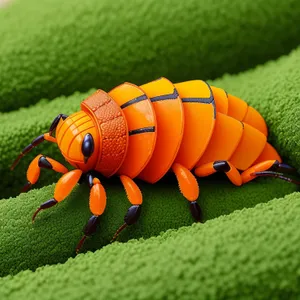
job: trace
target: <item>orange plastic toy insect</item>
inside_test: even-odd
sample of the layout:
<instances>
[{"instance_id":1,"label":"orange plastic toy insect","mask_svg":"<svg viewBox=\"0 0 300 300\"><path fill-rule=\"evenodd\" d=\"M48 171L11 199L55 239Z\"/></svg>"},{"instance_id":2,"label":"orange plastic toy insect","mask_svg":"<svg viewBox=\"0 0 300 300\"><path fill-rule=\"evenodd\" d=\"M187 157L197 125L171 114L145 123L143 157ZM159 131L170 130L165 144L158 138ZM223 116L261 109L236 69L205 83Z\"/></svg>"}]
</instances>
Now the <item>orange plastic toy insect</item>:
<instances>
[{"instance_id":1,"label":"orange plastic toy insect","mask_svg":"<svg viewBox=\"0 0 300 300\"><path fill-rule=\"evenodd\" d=\"M128 225L135 223L139 218L142 202L142 194L133 179L138 178L150 183L154 183L161 179L169 170L175 173L182 194L190 203L190 209L195 221L201 221L201 211L197 201L199 194L199 186L193 173L200 178L218 172L224 172L232 183L239 186L259 176L272 176L298 184L298 182L277 172L294 172L293 168L283 163L278 153L267 141L267 126L261 115L253 108L247 105L244 101L200 80L196 80L173 84L164 77L140 86L129 83L124 83L107 93L99 90L82 102L80 111L68 116L61 114L55 118L48 132L36 138L25 148L12 165L13 169L20 159L34 147L46 140L57 144L63 156L75 169L70 171L60 163L46 156L38 155L31 163L27 172L27 183L24 187L24 192L38 181L41 168L51 169L64 174L57 183L53 198L42 204L33 215L33 221L38 212L51 207L64 200L79 181L87 180L90 187L90 200L89 204L92 215L84 229L84 236L77 245L76 252L80 249L86 237L95 232L99 216L104 212L106 204L106 193L95 171L107 177L118 175L124 187L131 206L124 217L124 223L117 231L113 239Z\"/></svg>"}]
</instances>

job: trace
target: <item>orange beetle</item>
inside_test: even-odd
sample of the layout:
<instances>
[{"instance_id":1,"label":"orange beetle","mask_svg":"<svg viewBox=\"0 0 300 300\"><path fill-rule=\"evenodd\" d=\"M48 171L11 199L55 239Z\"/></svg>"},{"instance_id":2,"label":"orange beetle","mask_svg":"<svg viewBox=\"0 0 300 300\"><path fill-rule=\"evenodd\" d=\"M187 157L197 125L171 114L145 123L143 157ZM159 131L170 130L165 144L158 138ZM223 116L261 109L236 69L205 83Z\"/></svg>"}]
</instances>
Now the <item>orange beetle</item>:
<instances>
[{"instance_id":1,"label":"orange beetle","mask_svg":"<svg viewBox=\"0 0 300 300\"><path fill-rule=\"evenodd\" d=\"M107 93L101 90L97 91L81 103L81 110L69 116L61 114L55 118L48 132L35 139L25 148L12 165L12 170L21 158L33 148L45 140L56 143L64 157L75 169L71 171L58 162L46 156L38 155L31 163L27 172L27 183L22 191L26 191L38 180L41 168L51 169L64 174L57 183L53 198L42 204L33 215L33 221L39 211L50 207L65 199L80 180L87 180L90 187L90 208L92 215L84 229L84 236L77 245L76 252L80 249L86 237L95 232L99 216L104 212L106 204L106 193L95 171L107 177L118 175L124 187L131 206L124 217L124 223L117 231L112 240L128 225L135 223L138 219L141 211L142 195L140 190L133 180L136 177L153 184L161 179L168 171L173 171L178 181L181 193L190 203L191 213L197 222L201 222L201 211L197 201L199 194L199 187L196 179L191 170L199 177L207 176L217 172L224 172L232 183L239 186L259 176L273 176L298 184L298 182L277 172L295 172L294 168L282 163L279 153L267 142L267 126L261 115L253 108L247 105L244 101L200 80L196 80L173 84L167 78L162 78L140 86L129 83L122 84Z\"/></svg>"}]
</instances>

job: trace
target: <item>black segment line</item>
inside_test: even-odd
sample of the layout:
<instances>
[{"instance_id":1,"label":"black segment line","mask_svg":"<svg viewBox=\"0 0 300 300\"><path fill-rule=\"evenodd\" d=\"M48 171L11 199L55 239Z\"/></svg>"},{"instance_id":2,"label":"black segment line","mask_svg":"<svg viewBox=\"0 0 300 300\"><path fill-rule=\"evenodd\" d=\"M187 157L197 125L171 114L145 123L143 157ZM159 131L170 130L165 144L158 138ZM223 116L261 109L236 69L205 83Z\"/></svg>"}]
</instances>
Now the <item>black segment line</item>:
<instances>
[{"instance_id":1,"label":"black segment line","mask_svg":"<svg viewBox=\"0 0 300 300\"><path fill-rule=\"evenodd\" d=\"M129 131L129 135L140 134L140 133L151 132L155 132L155 126L149 126L151 127L146 127L133 130Z\"/></svg>"},{"instance_id":2,"label":"black segment line","mask_svg":"<svg viewBox=\"0 0 300 300\"><path fill-rule=\"evenodd\" d=\"M216 119L216 108L215 101L213 95L213 93L210 86L207 82L204 81L204 82L208 87L210 91L210 97L208 98L196 98L198 97L192 98L194 97L186 98L182 98L182 102L185 103L197 103L212 104L214 109L214 119Z\"/></svg>"},{"instance_id":3,"label":"black segment line","mask_svg":"<svg viewBox=\"0 0 300 300\"><path fill-rule=\"evenodd\" d=\"M165 100L177 99L179 95L177 90L176 89L175 87L173 93L169 94L168 94L157 96L150 98L151 102L153 102Z\"/></svg>"},{"instance_id":4,"label":"black segment line","mask_svg":"<svg viewBox=\"0 0 300 300\"><path fill-rule=\"evenodd\" d=\"M140 96L126 102L120 106L121 108L122 109L136 103L147 99L147 96L144 94Z\"/></svg>"}]
</instances>

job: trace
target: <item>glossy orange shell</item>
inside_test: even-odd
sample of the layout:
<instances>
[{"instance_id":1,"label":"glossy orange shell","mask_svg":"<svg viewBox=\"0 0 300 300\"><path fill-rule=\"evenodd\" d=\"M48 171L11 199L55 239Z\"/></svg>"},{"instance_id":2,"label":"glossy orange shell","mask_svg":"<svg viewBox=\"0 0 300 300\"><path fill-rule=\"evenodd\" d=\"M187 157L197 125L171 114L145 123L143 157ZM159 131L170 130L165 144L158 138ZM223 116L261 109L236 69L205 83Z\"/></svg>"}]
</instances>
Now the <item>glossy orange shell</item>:
<instances>
[{"instance_id":1,"label":"glossy orange shell","mask_svg":"<svg viewBox=\"0 0 300 300\"><path fill-rule=\"evenodd\" d=\"M156 146L157 136L157 131L154 129L157 128L157 120L155 111L150 100L142 88L130 83L125 82L112 90L108 93L121 108L125 116L127 122L129 134L128 148L126 156L124 161L117 173L120 175L125 175L134 178L145 168L153 154L153 152ZM135 134L142 128L153 128L153 130L148 132L144 132L141 134Z\"/></svg>"},{"instance_id":2,"label":"glossy orange shell","mask_svg":"<svg viewBox=\"0 0 300 300\"><path fill-rule=\"evenodd\" d=\"M268 132L265 121L259 113L240 98L226 93L223 89L211 86L203 80L193 80L174 84L164 77L139 86L126 82L116 87L107 93L99 89L81 103L81 111L69 116L66 120L59 123L57 130L57 141L62 153L71 164L85 172L92 169L98 171L108 178L115 174L128 176L130 178L139 178L150 183L155 183L176 165L181 165L188 170L208 165L210 170L211 163L218 160L225 160L242 172L255 164L265 160L275 159L281 161L277 151L267 141ZM80 148L84 136L87 132L93 135L95 142L95 149L87 164L84 164ZM65 136L66 128L70 134ZM175 169L179 172L180 168Z\"/></svg>"}]
</instances>

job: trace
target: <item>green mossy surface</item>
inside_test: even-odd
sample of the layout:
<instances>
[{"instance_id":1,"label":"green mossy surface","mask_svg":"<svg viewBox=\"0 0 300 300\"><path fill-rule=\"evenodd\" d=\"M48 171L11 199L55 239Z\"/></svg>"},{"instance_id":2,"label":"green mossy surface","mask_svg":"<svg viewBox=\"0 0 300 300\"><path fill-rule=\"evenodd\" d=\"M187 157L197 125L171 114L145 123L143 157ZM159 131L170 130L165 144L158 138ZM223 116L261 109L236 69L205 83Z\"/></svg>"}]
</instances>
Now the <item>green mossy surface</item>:
<instances>
[{"instance_id":1,"label":"green mossy surface","mask_svg":"<svg viewBox=\"0 0 300 300\"><path fill-rule=\"evenodd\" d=\"M62 263L71 256L75 256L75 248L82 234L82 229L91 215L88 205L89 190L86 185L82 185L75 189L69 197L57 206L42 212L38 215L33 225L31 221L31 217L40 204L53 197L54 184L10 199L0 201L0 226L1 230L0 267L0 276L16 273L21 270L29 269L33 270L40 266L47 264ZM125 230L119 237L119 241L125 242L133 238L148 238L170 228L178 228L185 225L191 225L193 220L190 214L188 203L180 193L174 176L170 175L160 182L154 185L137 182L143 193L143 205L141 217L137 224ZM247 207L251 207L261 202L266 202L276 197L281 197L297 190L297 186L274 179L259 179L241 187L236 187L227 181L225 176L220 176L199 180L201 195L198 201L203 211L204 221ZM101 217L97 233L86 242L82 252L98 249L108 244L116 231L123 223L124 216L130 205L120 181L116 179L102 181L106 189L108 201L105 212Z\"/></svg>"},{"instance_id":2,"label":"green mossy surface","mask_svg":"<svg viewBox=\"0 0 300 300\"><path fill-rule=\"evenodd\" d=\"M0 299L19 299L25 297L31 299L195 299L299 299L300 289L300 262L299 258L300 236L300 197L298 192L283 198L273 200L266 204L261 204L251 209L246 209L209 221L205 224L195 224L175 230L170 230L163 234L149 239L132 240L127 243L115 243L93 253L90 252L70 259L64 264L42 267L35 272L27 271L0 279Z\"/></svg>"},{"instance_id":3,"label":"green mossy surface","mask_svg":"<svg viewBox=\"0 0 300 300\"><path fill-rule=\"evenodd\" d=\"M120 0L91 0L87 1L75 0L16 0L8 7L0 11L0 111L7 111L34 104L42 98L52 99L62 95L69 95L76 91L86 92L90 87L108 89L124 81L130 81L140 85L157 77L165 76L175 81L199 78L204 79L215 78L227 72L232 73L244 70L289 52L300 43L300 26L297 26L300 18L300 2L296 0L279 1L275 0L243 0L207 1L203 0L175 1L138 0L134 1Z\"/></svg>"}]
</instances>

